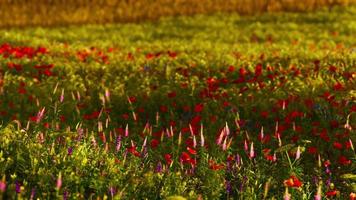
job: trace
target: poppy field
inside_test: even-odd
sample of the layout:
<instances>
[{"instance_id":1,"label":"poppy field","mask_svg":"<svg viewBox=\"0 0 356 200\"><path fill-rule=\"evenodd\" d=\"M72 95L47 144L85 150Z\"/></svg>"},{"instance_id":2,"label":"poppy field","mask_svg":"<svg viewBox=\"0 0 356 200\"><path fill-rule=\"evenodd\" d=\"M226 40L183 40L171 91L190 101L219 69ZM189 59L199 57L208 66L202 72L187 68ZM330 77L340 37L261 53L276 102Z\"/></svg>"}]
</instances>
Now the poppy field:
<instances>
[{"instance_id":1,"label":"poppy field","mask_svg":"<svg viewBox=\"0 0 356 200\"><path fill-rule=\"evenodd\" d=\"M243 17L236 14L223 14L167 17L155 22L42 28L36 27L0 29L0 199L250 199L349 199L356 200L356 154L354 149L356 121L356 6L345 8L336 7L331 10L321 10L311 13L277 13Z\"/></svg>"}]
</instances>

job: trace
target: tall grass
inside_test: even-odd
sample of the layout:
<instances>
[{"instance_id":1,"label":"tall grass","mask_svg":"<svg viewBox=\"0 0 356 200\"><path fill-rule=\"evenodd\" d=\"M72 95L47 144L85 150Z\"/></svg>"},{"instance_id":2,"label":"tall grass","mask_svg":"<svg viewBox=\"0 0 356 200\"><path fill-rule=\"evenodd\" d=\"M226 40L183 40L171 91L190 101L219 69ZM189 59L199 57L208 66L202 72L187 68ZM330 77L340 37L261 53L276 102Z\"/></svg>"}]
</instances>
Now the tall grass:
<instances>
[{"instance_id":1,"label":"tall grass","mask_svg":"<svg viewBox=\"0 0 356 200\"><path fill-rule=\"evenodd\" d=\"M58 25L71 24L94 23L106 23L148 20L153 20L163 16L188 15L200 13L223 12L237 12L241 14L253 14L262 12L279 11L311 11L321 7L332 7L336 5L349 5L355 3L356 0L223 0L129 0L36 0L0 0L0 27L35 25Z\"/></svg>"}]
</instances>

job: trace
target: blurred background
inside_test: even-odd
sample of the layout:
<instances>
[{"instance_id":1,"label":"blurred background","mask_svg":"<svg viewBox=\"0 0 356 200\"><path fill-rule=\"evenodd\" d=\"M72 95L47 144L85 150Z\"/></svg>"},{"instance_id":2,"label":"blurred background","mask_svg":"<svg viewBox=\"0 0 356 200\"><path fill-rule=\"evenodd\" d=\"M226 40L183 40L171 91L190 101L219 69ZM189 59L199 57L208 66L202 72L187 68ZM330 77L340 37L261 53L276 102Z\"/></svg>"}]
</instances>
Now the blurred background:
<instances>
[{"instance_id":1,"label":"blurred background","mask_svg":"<svg viewBox=\"0 0 356 200\"><path fill-rule=\"evenodd\" d=\"M39 25L42 26L51 26L77 24L98 23L133 22L158 19L164 16L189 15L196 14L207 14L217 12L237 12L242 15L247 15L256 14L264 12L277 12L282 11L303 12L312 11L320 8L329 9L335 6L347 6L356 3L356 0L0 0L0 27L15 27Z\"/></svg>"}]
</instances>

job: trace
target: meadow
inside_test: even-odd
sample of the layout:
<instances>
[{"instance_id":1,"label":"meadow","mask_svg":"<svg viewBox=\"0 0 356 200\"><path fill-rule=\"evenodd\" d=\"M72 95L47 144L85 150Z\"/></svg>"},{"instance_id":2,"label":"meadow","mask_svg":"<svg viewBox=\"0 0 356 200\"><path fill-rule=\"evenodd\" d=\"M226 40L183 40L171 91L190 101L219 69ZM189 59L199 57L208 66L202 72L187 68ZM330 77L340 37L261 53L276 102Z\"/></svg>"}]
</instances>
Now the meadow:
<instances>
[{"instance_id":1,"label":"meadow","mask_svg":"<svg viewBox=\"0 0 356 200\"><path fill-rule=\"evenodd\" d=\"M323 9L310 13L269 13L253 16L241 16L237 14L222 14L166 17L154 22L72 26L48 28L35 27L0 29L0 199L257 199L356 199L356 156L354 147L356 122L356 19L356 6Z\"/></svg>"}]
</instances>

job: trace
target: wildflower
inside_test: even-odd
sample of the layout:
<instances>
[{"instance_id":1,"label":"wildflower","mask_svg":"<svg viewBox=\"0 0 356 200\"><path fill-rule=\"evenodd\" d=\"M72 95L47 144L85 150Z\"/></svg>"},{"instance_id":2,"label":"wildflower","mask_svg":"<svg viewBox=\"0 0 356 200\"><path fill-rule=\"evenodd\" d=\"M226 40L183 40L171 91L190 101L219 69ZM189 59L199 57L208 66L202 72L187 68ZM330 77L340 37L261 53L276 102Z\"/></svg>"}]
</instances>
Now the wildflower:
<instances>
[{"instance_id":1,"label":"wildflower","mask_svg":"<svg viewBox=\"0 0 356 200\"><path fill-rule=\"evenodd\" d=\"M167 164L167 165L171 165L172 161L173 163L172 159L172 155L170 154L165 154L164 157Z\"/></svg>"},{"instance_id":2,"label":"wildflower","mask_svg":"<svg viewBox=\"0 0 356 200\"><path fill-rule=\"evenodd\" d=\"M332 197L336 196L339 192L340 191L333 189L335 190L330 190L325 193L327 197Z\"/></svg>"},{"instance_id":3,"label":"wildflower","mask_svg":"<svg viewBox=\"0 0 356 200\"><path fill-rule=\"evenodd\" d=\"M250 159L255 157L255 154L253 142L252 141L250 148L249 157Z\"/></svg>"},{"instance_id":4,"label":"wildflower","mask_svg":"<svg viewBox=\"0 0 356 200\"><path fill-rule=\"evenodd\" d=\"M352 192L351 192L349 196L350 198L350 200L356 200L356 193Z\"/></svg>"},{"instance_id":5,"label":"wildflower","mask_svg":"<svg viewBox=\"0 0 356 200\"><path fill-rule=\"evenodd\" d=\"M189 147L187 147L188 152L193 155L196 155L197 153L197 151Z\"/></svg>"},{"instance_id":6,"label":"wildflower","mask_svg":"<svg viewBox=\"0 0 356 200\"><path fill-rule=\"evenodd\" d=\"M161 162L158 162L158 163L155 170L156 173L161 173L162 171L162 166Z\"/></svg>"},{"instance_id":7,"label":"wildflower","mask_svg":"<svg viewBox=\"0 0 356 200\"><path fill-rule=\"evenodd\" d=\"M129 135L129 128L127 123L125 130L125 137L128 137Z\"/></svg>"},{"instance_id":8,"label":"wildflower","mask_svg":"<svg viewBox=\"0 0 356 200\"><path fill-rule=\"evenodd\" d=\"M5 178L2 179L4 180L0 180L0 190L1 192L5 192L6 189L6 185Z\"/></svg>"},{"instance_id":9,"label":"wildflower","mask_svg":"<svg viewBox=\"0 0 356 200\"><path fill-rule=\"evenodd\" d=\"M17 181L15 181L15 189L16 193L21 193L21 184Z\"/></svg>"},{"instance_id":10,"label":"wildflower","mask_svg":"<svg viewBox=\"0 0 356 200\"><path fill-rule=\"evenodd\" d=\"M295 159L298 160L300 158L301 152L299 145L297 148L296 157Z\"/></svg>"},{"instance_id":11,"label":"wildflower","mask_svg":"<svg viewBox=\"0 0 356 200\"><path fill-rule=\"evenodd\" d=\"M56 185L56 189L60 190L60 189L62 185L62 176L60 172L59 175L57 179Z\"/></svg>"},{"instance_id":12,"label":"wildflower","mask_svg":"<svg viewBox=\"0 0 356 200\"><path fill-rule=\"evenodd\" d=\"M284 196L283 197L284 200L290 200L291 199L291 195L288 191L288 187L286 187Z\"/></svg>"},{"instance_id":13,"label":"wildflower","mask_svg":"<svg viewBox=\"0 0 356 200\"><path fill-rule=\"evenodd\" d=\"M321 194L321 184L320 183L318 187L317 194L314 196L314 200L321 200L322 199Z\"/></svg>"},{"instance_id":14,"label":"wildflower","mask_svg":"<svg viewBox=\"0 0 356 200\"><path fill-rule=\"evenodd\" d=\"M151 148L155 149L153 148L155 148L159 145L159 141L156 139L152 139L151 142Z\"/></svg>"},{"instance_id":15,"label":"wildflower","mask_svg":"<svg viewBox=\"0 0 356 200\"><path fill-rule=\"evenodd\" d=\"M68 156L72 155L73 149L74 148L70 147L67 149Z\"/></svg>"},{"instance_id":16,"label":"wildflower","mask_svg":"<svg viewBox=\"0 0 356 200\"><path fill-rule=\"evenodd\" d=\"M30 200L33 200L35 196L36 192L36 189L34 188L32 188L30 198Z\"/></svg>"},{"instance_id":17,"label":"wildflower","mask_svg":"<svg viewBox=\"0 0 356 200\"><path fill-rule=\"evenodd\" d=\"M302 186L302 182L295 176L293 175L291 176L290 177L290 178L284 181L284 185L287 187L293 187L298 188Z\"/></svg>"},{"instance_id":18,"label":"wildflower","mask_svg":"<svg viewBox=\"0 0 356 200\"><path fill-rule=\"evenodd\" d=\"M333 146L335 149L342 150L343 146L340 142L336 142L336 140L333 144Z\"/></svg>"},{"instance_id":19,"label":"wildflower","mask_svg":"<svg viewBox=\"0 0 356 200\"><path fill-rule=\"evenodd\" d=\"M203 111L204 107L205 106L201 103L200 103L196 105L195 104L194 112L198 113Z\"/></svg>"},{"instance_id":20,"label":"wildflower","mask_svg":"<svg viewBox=\"0 0 356 200\"><path fill-rule=\"evenodd\" d=\"M347 159L345 156L341 155L339 158L339 160L338 160L340 165L347 165L351 164L351 160Z\"/></svg>"}]
</instances>

